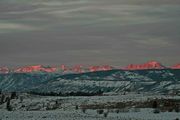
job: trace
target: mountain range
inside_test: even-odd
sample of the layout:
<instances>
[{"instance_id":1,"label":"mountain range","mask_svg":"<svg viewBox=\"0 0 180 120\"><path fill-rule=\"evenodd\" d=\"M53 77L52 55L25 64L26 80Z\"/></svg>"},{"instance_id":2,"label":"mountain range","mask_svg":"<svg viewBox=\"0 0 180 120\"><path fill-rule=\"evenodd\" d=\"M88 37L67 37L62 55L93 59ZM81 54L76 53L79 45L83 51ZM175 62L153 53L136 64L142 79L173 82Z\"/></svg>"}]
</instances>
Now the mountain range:
<instances>
[{"instance_id":1,"label":"mountain range","mask_svg":"<svg viewBox=\"0 0 180 120\"><path fill-rule=\"evenodd\" d=\"M151 61L146 63L137 65L133 64L128 65L127 67L119 68L108 66L91 66L86 68L81 65L69 68L64 65L60 66L60 68L56 67L45 67L41 65L33 66L20 67L16 69L11 70L6 67L1 68L0 81L0 89L3 91L12 91L27 92L31 91L48 93L51 92L63 93L76 92L96 92L100 90L104 92L121 92L126 91L143 92L166 93L173 92L180 93L180 65L178 64L171 67L166 67L155 61Z\"/></svg>"},{"instance_id":2,"label":"mountain range","mask_svg":"<svg viewBox=\"0 0 180 120\"><path fill-rule=\"evenodd\" d=\"M85 67L82 65L77 65L70 67L63 65L54 67L50 66L36 65L30 66L26 66L20 67L13 69L11 69L7 67L0 67L0 73L5 73L3 74L10 73L23 73L40 72L46 72L51 73L55 72L74 73L83 73L88 72L103 71L116 69L133 70L137 70L154 69L180 69L180 64L177 64L170 67L167 67L156 61L149 61L149 62L142 64L129 64L128 66L120 68L116 67L108 66L110 65L95 66L91 66Z\"/></svg>"}]
</instances>

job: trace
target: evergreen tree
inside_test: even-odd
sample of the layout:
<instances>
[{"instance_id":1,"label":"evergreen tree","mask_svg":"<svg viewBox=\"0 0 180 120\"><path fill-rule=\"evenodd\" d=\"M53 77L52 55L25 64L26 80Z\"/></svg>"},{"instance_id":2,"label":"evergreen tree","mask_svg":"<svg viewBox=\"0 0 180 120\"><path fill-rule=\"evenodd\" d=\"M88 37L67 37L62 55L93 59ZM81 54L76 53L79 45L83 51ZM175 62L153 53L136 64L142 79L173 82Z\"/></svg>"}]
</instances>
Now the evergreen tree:
<instances>
[{"instance_id":1,"label":"evergreen tree","mask_svg":"<svg viewBox=\"0 0 180 120\"><path fill-rule=\"evenodd\" d=\"M5 96L6 95L2 94L0 104L3 104L4 102Z\"/></svg>"},{"instance_id":2,"label":"evergreen tree","mask_svg":"<svg viewBox=\"0 0 180 120\"><path fill-rule=\"evenodd\" d=\"M11 99L15 99L17 97L16 92L12 92L11 95Z\"/></svg>"},{"instance_id":3,"label":"evergreen tree","mask_svg":"<svg viewBox=\"0 0 180 120\"><path fill-rule=\"evenodd\" d=\"M12 111L12 106L11 108L10 101L11 100L8 96L7 99L6 108L8 111Z\"/></svg>"},{"instance_id":4,"label":"evergreen tree","mask_svg":"<svg viewBox=\"0 0 180 120\"><path fill-rule=\"evenodd\" d=\"M152 106L153 108L157 108L158 106L158 105L157 101L154 101Z\"/></svg>"}]
</instances>

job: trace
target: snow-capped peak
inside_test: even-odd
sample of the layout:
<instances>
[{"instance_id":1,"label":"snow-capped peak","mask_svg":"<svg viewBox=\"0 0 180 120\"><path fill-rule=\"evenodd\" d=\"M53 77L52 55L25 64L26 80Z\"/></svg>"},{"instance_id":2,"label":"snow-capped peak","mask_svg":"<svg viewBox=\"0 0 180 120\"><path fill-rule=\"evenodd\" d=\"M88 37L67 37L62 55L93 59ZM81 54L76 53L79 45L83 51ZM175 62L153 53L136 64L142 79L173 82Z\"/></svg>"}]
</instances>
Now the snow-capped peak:
<instances>
[{"instance_id":1,"label":"snow-capped peak","mask_svg":"<svg viewBox=\"0 0 180 120\"><path fill-rule=\"evenodd\" d=\"M177 64L171 67L173 69L180 69L180 63L178 64Z\"/></svg>"},{"instance_id":2,"label":"snow-capped peak","mask_svg":"<svg viewBox=\"0 0 180 120\"><path fill-rule=\"evenodd\" d=\"M160 63L156 61L149 61L149 62L142 64L131 64L124 68L124 69L131 70L137 70L150 69L164 69L165 67Z\"/></svg>"},{"instance_id":3,"label":"snow-capped peak","mask_svg":"<svg viewBox=\"0 0 180 120\"><path fill-rule=\"evenodd\" d=\"M45 67L41 65L36 65L32 66L28 66L22 67L19 68L14 70L14 72L16 72L20 73L18 72L22 73L26 72L24 73L28 72L26 73L31 72L39 71L48 72L55 72L56 70L56 68L54 67Z\"/></svg>"},{"instance_id":4,"label":"snow-capped peak","mask_svg":"<svg viewBox=\"0 0 180 120\"><path fill-rule=\"evenodd\" d=\"M25 66L13 69L9 69L8 67L0 67L0 73L7 73L11 72L18 73L22 73L39 72L47 72L51 73L55 72L60 73L81 73L90 72L103 71L115 69L118 69L118 67L113 67L109 65L103 65L89 66L77 65L71 66L67 66L63 64L60 66L55 66L57 67L49 66L37 65ZM120 69L129 70L137 70L154 69L167 69L165 68L174 69L180 69L180 64L177 64L171 67L167 67L163 66L160 62L154 61L150 61L143 64L130 64L127 66Z\"/></svg>"},{"instance_id":5,"label":"snow-capped peak","mask_svg":"<svg viewBox=\"0 0 180 120\"><path fill-rule=\"evenodd\" d=\"M8 67L0 67L0 73L6 73L6 74L10 72L8 71L10 71Z\"/></svg>"}]
</instances>

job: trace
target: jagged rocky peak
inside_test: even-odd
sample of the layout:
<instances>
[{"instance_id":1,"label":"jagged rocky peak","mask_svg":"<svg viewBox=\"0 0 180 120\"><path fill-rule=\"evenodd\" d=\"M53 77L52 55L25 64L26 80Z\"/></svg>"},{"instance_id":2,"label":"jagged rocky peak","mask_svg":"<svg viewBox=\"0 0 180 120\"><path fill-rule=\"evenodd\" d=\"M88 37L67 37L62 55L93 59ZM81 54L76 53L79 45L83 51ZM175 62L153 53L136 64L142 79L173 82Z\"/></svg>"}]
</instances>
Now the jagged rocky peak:
<instances>
[{"instance_id":1,"label":"jagged rocky peak","mask_svg":"<svg viewBox=\"0 0 180 120\"><path fill-rule=\"evenodd\" d=\"M171 67L173 69L180 69L180 63L178 64L177 64Z\"/></svg>"},{"instance_id":2,"label":"jagged rocky peak","mask_svg":"<svg viewBox=\"0 0 180 120\"><path fill-rule=\"evenodd\" d=\"M0 73L9 73L10 71L8 67L0 67Z\"/></svg>"},{"instance_id":3,"label":"jagged rocky peak","mask_svg":"<svg viewBox=\"0 0 180 120\"><path fill-rule=\"evenodd\" d=\"M27 71L27 73L30 72L40 71L47 72L55 72L56 70L56 68L54 67L46 67L42 65L35 65L31 66L26 66L15 69L14 72L26 73Z\"/></svg>"},{"instance_id":4,"label":"jagged rocky peak","mask_svg":"<svg viewBox=\"0 0 180 120\"><path fill-rule=\"evenodd\" d=\"M61 69L64 71L71 71L79 73L88 72L103 71L108 70L112 70L113 68L113 67L108 65L96 66L91 66L87 67L82 65L77 65L70 67L64 66L66 65L61 65Z\"/></svg>"},{"instance_id":5,"label":"jagged rocky peak","mask_svg":"<svg viewBox=\"0 0 180 120\"><path fill-rule=\"evenodd\" d=\"M71 66L67 66L63 64L59 66L53 66L35 65L25 66L13 69L9 69L8 67L0 67L0 73L2 73L6 74L11 72L18 73L22 73L39 72L46 72L51 73L55 72L60 73L82 73L89 72L104 71L109 70L118 69L118 67L113 67L109 65L99 65L85 66L80 64L78 65ZM171 67L167 67L163 66L160 62L152 60L153 61L149 61L143 64L130 64L127 66L119 69L126 70L138 70L155 69L180 69L180 64L177 64Z\"/></svg>"},{"instance_id":6,"label":"jagged rocky peak","mask_svg":"<svg viewBox=\"0 0 180 120\"><path fill-rule=\"evenodd\" d=\"M131 64L126 67L125 68L125 69L130 70L140 70L143 69L141 70L146 69L162 69L167 68L163 66L160 62L154 61L149 61L149 62L142 64Z\"/></svg>"},{"instance_id":7,"label":"jagged rocky peak","mask_svg":"<svg viewBox=\"0 0 180 120\"><path fill-rule=\"evenodd\" d=\"M96 71L101 71L112 70L113 68L113 67L108 65L104 65L102 66L91 66L89 67L89 71L93 72Z\"/></svg>"}]
</instances>

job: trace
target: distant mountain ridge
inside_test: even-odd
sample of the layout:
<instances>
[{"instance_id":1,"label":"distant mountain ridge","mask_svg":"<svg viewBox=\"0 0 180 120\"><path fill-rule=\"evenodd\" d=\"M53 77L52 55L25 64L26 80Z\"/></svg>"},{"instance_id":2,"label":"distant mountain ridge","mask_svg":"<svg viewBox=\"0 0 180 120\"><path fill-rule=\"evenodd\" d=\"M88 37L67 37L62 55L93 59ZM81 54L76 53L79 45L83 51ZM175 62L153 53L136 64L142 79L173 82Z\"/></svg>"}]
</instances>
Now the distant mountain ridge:
<instances>
[{"instance_id":1,"label":"distant mountain ridge","mask_svg":"<svg viewBox=\"0 0 180 120\"><path fill-rule=\"evenodd\" d=\"M157 69L135 70L124 70L116 69L104 71L100 71L81 73L71 73L67 74L55 73L40 72L28 73L16 73L0 74L0 89L4 91L11 91L28 92L30 91L47 93L54 92L59 93L59 92L63 93L76 92L86 92L91 93L100 90L104 92L121 92L125 91L144 92L164 93L175 92L180 92L180 69L171 69Z\"/></svg>"},{"instance_id":2,"label":"distant mountain ridge","mask_svg":"<svg viewBox=\"0 0 180 120\"><path fill-rule=\"evenodd\" d=\"M171 67L173 69L180 69L180 64L177 64Z\"/></svg>"},{"instance_id":3,"label":"distant mountain ridge","mask_svg":"<svg viewBox=\"0 0 180 120\"><path fill-rule=\"evenodd\" d=\"M151 69L164 69L168 68L164 66L160 63L156 61L149 61L149 62L142 64L131 64L124 68L124 69L131 70L138 70Z\"/></svg>"},{"instance_id":4,"label":"distant mountain ridge","mask_svg":"<svg viewBox=\"0 0 180 120\"><path fill-rule=\"evenodd\" d=\"M39 72L43 72L52 73L54 72L63 73L61 72L66 73L82 73L89 72L102 71L111 70L114 68L111 66L107 65L97 66L93 66L85 67L81 65L77 65L70 67L68 67L64 65L59 66L55 67L49 66L38 65L34 65L32 66L25 66L13 69L11 69L7 67L0 67L0 73L5 73L3 74L12 73L24 73Z\"/></svg>"},{"instance_id":5,"label":"distant mountain ridge","mask_svg":"<svg viewBox=\"0 0 180 120\"><path fill-rule=\"evenodd\" d=\"M180 69L180 64L177 64L170 67L167 67L163 65L159 62L155 61L150 61L143 64L129 64L128 66L121 68L115 67L108 65L94 66L90 66L86 67L82 65L76 65L71 67L65 66L67 65L53 66L46 66L40 65L26 66L20 67L13 69L11 69L7 67L0 67L0 73L5 73L3 74L12 73L23 73L40 72L45 72L50 73L54 72L61 73L83 73L87 72L104 71L116 69L133 70L138 70L155 69L168 69L166 68L173 69Z\"/></svg>"},{"instance_id":6,"label":"distant mountain ridge","mask_svg":"<svg viewBox=\"0 0 180 120\"><path fill-rule=\"evenodd\" d=\"M39 71L50 72L55 72L57 68L53 67L45 67L41 65L37 65L35 66L31 66L21 67L14 70L15 73L26 73Z\"/></svg>"},{"instance_id":7,"label":"distant mountain ridge","mask_svg":"<svg viewBox=\"0 0 180 120\"><path fill-rule=\"evenodd\" d=\"M0 73L6 73L4 74L9 73L9 71L10 71L8 67L0 67Z\"/></svg>"}]
</instances>

